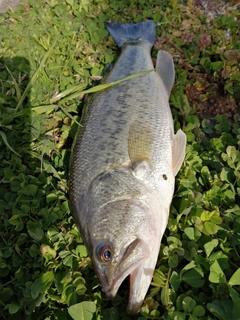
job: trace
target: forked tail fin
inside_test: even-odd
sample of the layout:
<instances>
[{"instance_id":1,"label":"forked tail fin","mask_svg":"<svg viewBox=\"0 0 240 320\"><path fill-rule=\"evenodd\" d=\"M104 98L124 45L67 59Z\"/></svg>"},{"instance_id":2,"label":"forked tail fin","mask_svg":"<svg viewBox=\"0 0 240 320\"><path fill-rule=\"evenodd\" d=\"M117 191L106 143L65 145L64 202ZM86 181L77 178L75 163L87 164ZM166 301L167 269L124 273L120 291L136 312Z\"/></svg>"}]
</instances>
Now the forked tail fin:
<instances>
[{"instance_id":1,"label":"forked tail fin","mask_svg":"<svg viewBox=\"0 0 240 320\"><path fill-rule=\"evenodd\" d=\"M131 42L140 41L146 42L152 47L154 42L155 36L155 25L153 20L147 20L136 24L132 23L124 24L116 22L108 23L106 26L109 32L113 38L116 44L120 47L125 43L129 41Z\"/></svg>"}]
</instances>

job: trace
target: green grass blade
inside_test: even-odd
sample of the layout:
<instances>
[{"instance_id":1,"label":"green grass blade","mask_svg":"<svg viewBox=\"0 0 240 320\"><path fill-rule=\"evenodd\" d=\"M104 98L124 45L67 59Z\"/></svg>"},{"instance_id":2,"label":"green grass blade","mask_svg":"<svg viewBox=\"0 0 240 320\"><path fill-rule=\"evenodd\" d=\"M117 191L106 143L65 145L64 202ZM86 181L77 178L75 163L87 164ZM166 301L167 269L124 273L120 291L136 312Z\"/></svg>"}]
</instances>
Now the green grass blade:
<instances>
[{"instance_id":1,"label":"green grass blade","mask_svg":"<svg viewBox=\"0 0 240 320\"><path fill-rule=\"evenodd\" d=\"M31 108L31 110L35 111L38 114L42 114L44 113L49 114L56 109L56 105L52 104L48 105L43 105Z\"/></svg>"},{"instance_id":2,"label":"green grass blade","mask_svg":"<svg viewBox=\"0 0 240 320\"><path fill-rule=\"evenodd\" d=\"M42 59L39 65L29 82L20 99L16 107L15 112L19 111L20 108L21 110L22 104L23 102L31 88L34 82L37 78L42 70L46 61L52 52L60 36L60 34L54 41L50 48L49 49L45 54Z\"/></svg>"},{"instance_id":3,"label":"green grass blade","mask_svg":"<svg viewBox=\"0 0 240 320\"><path fill-rule=\"evenodd\" d=\"M50 102L51 104L57 102L63 98L74 92L84 89L89 85L85 83L81 83L81 84L74 86L71 87L61 92L52 98L51 97Z\"/></svg>"},{"instance_id":4,"label":"green grass blade","mask_svg":"<svg viewBox=\"0 0 240 320\"><path fill-rule=\"evenodd\" d=\"M31 151L28 151L29 154L33 157L39 160L41 164L41 171L44 170L49 173L53 173L53 175L61 181L62 181L62 179L59 175L57 171L51 163L52 162L46 161L48 160L43 159L43 154L40 155L35 152Z\"/></svg>"},{"instance_id":5,"label":"green grass blade","mask_svg":"<svg viewBox=\"0 0 240 320\"><path fill-rule=\"evenodd\" d=\"M75 120L69 112L60 105L59 106L59 107L63 112L65 114L70 118L72 118L70 119L78 125L81 126L81 124Z\"/></svg>"},{"instance_id":6,"label":"green grass blade","mask_svg":"<svg viewBox=\"0 0 240 320\"><path fill-rule=\"evenodd\" d=\"M124 78L110 83L102 84L99 85L88 89L87 90L77 91L78 90L77 86L75 86L64 91L52 99L51 98L50 103L53 103L58 100L62 96L63 98L64 96L66 97L61 100L61 103L77 98L81 95L87 94L90 93L94 93L100 91L105 90L118 84L124 81L130 80L137 77L143 76L155 70L156 69L152 69L144 71L134 74L133 74ZM69 90L69 92L75 92L71 94L67 96L66 95L66 91Z\"/></svg>"},{"instance_id":7,"label":"green grass blade","mask_svg":"<svg viewBox=\"0 0 240 320\"><path fill-rule=\"evenodd\" d=\"M5 66L12 79L16 92L18 102L19 100L20 102L21 96L21 91L19 86L17 82L11 72L7 66Z\"/></svg>"},{"instance_id":8,"label":"green grass blade","mask_svg":"<svg viewBox=\"0 0 240 320\"><path fill-rule=\"evenodd\" d=\"M9 144L7 140L7 138L4 132L2 131L0 131L0 135L2 138L6 146L14 153L18 156L21 157L21 155L20 155L15 151L13 149Z\"/></svg>"}]
</instances>

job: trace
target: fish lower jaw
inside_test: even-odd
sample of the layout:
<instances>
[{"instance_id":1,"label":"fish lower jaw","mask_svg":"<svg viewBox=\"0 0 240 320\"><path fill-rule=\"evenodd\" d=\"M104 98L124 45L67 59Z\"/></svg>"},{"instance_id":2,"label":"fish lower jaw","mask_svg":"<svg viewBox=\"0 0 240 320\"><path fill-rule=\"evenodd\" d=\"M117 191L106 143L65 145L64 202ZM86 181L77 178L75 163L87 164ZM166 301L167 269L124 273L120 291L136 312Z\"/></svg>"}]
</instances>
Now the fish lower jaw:
<instances>
[{"instance_id":1,"label":"fish lower jaw","mask_svg":"<svg viewBox=\"0 0 240 320\"><path fill-rule=\"evenodd\" d=\"M109 286L105 288L103 287L102 286L102 291L104 292L106 297L108 298L106 299L112 300L115 296L116 295L119 288L121 284L120 282L119 285L116 285L116 281L113 280Z\"/></svg>"},{"instance_id":2,"label":"fish lower jaw","mask_svg":"<svg viewBox=\"0 0 240 320\"><path fill-rule=\"evenodd\" d=\"M108 286L104 287L102 287L102 290L105 294L108 300L109 299L113 299L116 295L120 286L126 278L136 271L143 263L143 260L145 259L140 259L138 262L132 265L123 272L116 276Z\"/></svg>"}]
</instances>

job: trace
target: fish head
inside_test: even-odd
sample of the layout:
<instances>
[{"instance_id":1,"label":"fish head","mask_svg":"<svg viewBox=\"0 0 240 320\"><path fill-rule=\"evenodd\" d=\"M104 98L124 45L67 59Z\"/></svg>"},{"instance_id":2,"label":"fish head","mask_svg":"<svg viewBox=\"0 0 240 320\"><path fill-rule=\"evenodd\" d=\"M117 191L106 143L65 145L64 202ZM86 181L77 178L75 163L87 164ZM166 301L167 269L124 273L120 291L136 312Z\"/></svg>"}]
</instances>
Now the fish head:
<instances>
[{"instance_id":1,"label":"fish head","mask_svg":"<svg viewBox=\"0 0 240 320\"><path fill-rule=\"evenodd\" d=\"M161 239L166 227L167 219L164 219L162 228L157 225L156 216L156 210L147 201L127 199L110 202L99 208L98 213L94 215L95 217L94 221L89 220L89 228L91 231L91 255L95 271L101 283L102 289L108 299L112 299L116 294L121 284L125 278L129 277L129 292L128 313L135 314L139 311L150 284L155 267L158 255Z\"/></svg>"}]
</instances>

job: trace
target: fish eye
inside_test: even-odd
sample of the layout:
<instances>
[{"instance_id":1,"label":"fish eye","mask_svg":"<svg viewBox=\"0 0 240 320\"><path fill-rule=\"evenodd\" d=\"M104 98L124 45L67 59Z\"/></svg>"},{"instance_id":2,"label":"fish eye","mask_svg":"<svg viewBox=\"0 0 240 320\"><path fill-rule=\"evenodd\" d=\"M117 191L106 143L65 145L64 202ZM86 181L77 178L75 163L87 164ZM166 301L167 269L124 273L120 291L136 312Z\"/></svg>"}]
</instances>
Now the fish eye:
<instances>
[{"instance_id":1,"label":"fish eye","mask_svg":"<svg viewBox=\"0 0 240 320\"><path fill-rule=\"evenodd\" d=\"M105 246L101 246L99 249L99 257L101 261L105 263L110 261L111 259L112 252L111 251L111 247L108 245L103 245Z\"/></svg>"}]
</instances>

